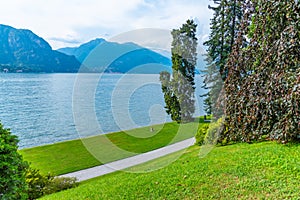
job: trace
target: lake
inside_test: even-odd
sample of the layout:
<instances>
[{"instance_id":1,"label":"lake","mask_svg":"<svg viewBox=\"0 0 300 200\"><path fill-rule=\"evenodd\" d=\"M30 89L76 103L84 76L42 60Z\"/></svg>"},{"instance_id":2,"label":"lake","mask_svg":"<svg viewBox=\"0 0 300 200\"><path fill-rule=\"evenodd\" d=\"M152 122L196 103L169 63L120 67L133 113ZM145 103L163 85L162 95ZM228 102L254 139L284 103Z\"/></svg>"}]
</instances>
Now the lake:
<instances>
[{"instance_id":1,"label":"lake","mask_svg":"<svg viewBox=\"0 0 300 200\"><path fill-rule=\"evenodd\" d=\"M101 134L167 122L170 121L170 117L166 115L163 107L165 104L159 80L159 75L113 74L22 74L0 73L0 119L5 128L10 128L13 134L17 135L20 141L19 148L26 148L68 140L74 139L86 136ZM198 96L204 93L201 87L202 83L202 77L198 74L195 79L196 81L196 95L197 109L195 116L204 115L202 101L204 100ZM80 127L83 121L84 127ZM84 129L84 133L80 130Z\"/></svg>"}]
</instances>

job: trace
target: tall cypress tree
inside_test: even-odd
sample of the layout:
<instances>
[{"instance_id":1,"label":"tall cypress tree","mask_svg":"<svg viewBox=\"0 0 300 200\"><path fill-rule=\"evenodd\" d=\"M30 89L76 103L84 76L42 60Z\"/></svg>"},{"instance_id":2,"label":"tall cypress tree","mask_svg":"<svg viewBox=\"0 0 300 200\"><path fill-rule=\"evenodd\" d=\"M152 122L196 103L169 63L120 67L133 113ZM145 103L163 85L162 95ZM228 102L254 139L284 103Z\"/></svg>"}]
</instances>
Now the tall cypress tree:
<instances>
[{"instance_id":1,"label":"tall cypress tree","mask_svg":"<svg viewBox=\"0 0 300 200\"><path fill-rule=\"evenodd\" d=\"M181 28L172 30L172 35L173 37L171 53L172 51L172 80L171 75L167 72L162 72L160 75L160 79L162 83L162 89L165 97L166 109L167 113L171 115L172 120L179 122L188 122L192 120L195 109L195 102L194 98L195 84L194 80L195 74L195 69L197 58L197 50L196 25L193 20L187 20L186 24L183 24Z\"/></svg>"}]
</instances>

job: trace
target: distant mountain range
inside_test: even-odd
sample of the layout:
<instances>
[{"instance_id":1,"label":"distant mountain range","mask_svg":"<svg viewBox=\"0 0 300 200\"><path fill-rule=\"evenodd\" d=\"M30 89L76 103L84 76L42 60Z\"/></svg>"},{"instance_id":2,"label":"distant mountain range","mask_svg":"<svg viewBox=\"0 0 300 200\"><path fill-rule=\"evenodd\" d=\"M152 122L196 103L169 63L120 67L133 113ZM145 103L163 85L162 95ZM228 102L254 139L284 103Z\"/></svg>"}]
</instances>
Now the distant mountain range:
<instances>
[{"instance_id":1,"label":"distant mountain range","mask_svg":"<svg viewBox=\"0 0 300 200\"><path fill-rule=\"evenodd\" d=\"M73 55L82 63L92 50L100 44L106 41L103 39L96 39L89 42L83 44L78 47L67 47L58 49L58 51L67 55Z\"/></svg>"},{"instance_id":2,"label":"distant mountain range","mask_svg":"<svg viewBox=\"0 0 300 200\"><path fill-rule=\"evenodd\" d=\"M121 44L113 42L109 42L102 39L96 39L81 45L78 47L68 47L56 50L53 50L49 44L42 38L33 33L32 31L23 29L18 29L5 25L0 25L0 72L43 72L47 73L64 72L78 72L79 69L82 72L95 72L118 73L158 73L164 70L171 71L171 60L168 58L158 53L133 43L129 43Z\"/></svg>"},{"instance_id":3,"label":"distant mountain range","mask_svg":"<svg viewBox=\"0 0 300 200\"><path fill-rule=\"evenodd\" d=\"M83 65L82 70L84 72L95 72L118 73L152 73L156 74L162 71L171 71L171 64L172 64L170 59L160 54L148 49L133 43L127 43L121 44L113 42L105 41L104 39L98 38L82 45L74 48L70 47L59 49L57 50L68 55L72 55L76 57Z\"/></svg>"},{"instance_id":4,"label":"distant mountain range","mask_svg":"<svg viewBox=\"0 0 300 200\"><path fill-rule=\"evenodd\" d=\"M0 71L11 72L49 72L47 73L56 72L77 72L81 64L74 56L70 56L57 51L52 50L51 46L42 38L38 36L29 30L20 29L16 29L12 27L4 25L0 25Z\"/></svg>"}]
</instances>

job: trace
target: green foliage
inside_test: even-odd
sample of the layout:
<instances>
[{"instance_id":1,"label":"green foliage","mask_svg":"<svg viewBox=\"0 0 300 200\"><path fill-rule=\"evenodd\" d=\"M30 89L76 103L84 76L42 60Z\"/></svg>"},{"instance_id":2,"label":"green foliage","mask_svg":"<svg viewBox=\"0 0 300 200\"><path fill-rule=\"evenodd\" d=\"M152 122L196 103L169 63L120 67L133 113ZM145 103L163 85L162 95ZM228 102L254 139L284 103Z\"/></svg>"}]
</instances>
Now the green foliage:
<instances>
[{"instance_id":1,"label":"green foliage","mask_svg":"<svg viewBox=\"0 0 300 200\"><path fill-rule=\"evenodd\" d=\"M209 36L209 40L203 44L208 47L207 50L206 59L207 65L205 70L202 71L205 73L204 88L209 89L208 93L203 96L207 96L204 102L206 112L209 114L213 114L217 118L222 116L223 112L222 106L219 102L223 100L222 93L223 82L227 78L228 74L228 70L226 66L227 61L233 47L235 39L237 38L239 25L242 18L241 5L240 1L234 0L214 0L214 6L208 6L214 13L213 17L211 20L211 31Z\"/></svg>"},{"instance_id":2,"label":"green foliage","mask_svg":"<svg viewBox=\"0 0 300 200\"><path fill-rule=\"evenodd\" d=\"M279 1L265 1L253 0L243 4L244 14L244 20L241 26L240 33L233 51L228 61L229 75L226 81L226 113L225 124L227 128L222 137L232 141L242 141L249 142L254 140L258 140L267 135L271 139L280 140L284 143L293 140L299 140L300 126L300 36L300 2L287 0ZM246 35L251 36L248 48L244 48L243 42Z\"/></svg>"},{"instance_id":3,"label":"green foliage","mask_svg":"<svg viewBox=\"0 0 300 200\"><path fill-rule=\"evenodd\" d=\"M55 177L50 180L50 182L45 186L44 191L44 193L45 195L55 193L64 190L73 188L78 186L80 184L76 181L78 180L74 177Z\"/></svg>"},{"instance_id":4,"label":"green foliage","mask_svg":"<svg viewBox=\"0 0 300 200\"><path fill-rule=\"evenodd\" d=\"M201 126L199 126L196 136L195 135L196 140L196 144L201 146L201 145L205 144L206 145L212 145L216 144L219 140L220 135L222 132L224 128L224 118L222 117L217 120L215 120L215 117L212 117L213 120L209 123L204 124ZM228 143L226 142L228 141L224 140L220 142L224 145Z\"/></svg>"},{"instance_id":5,"label":"green foliage","mask_svg":"<svg viewBox=\"0 0 300 200\"><path fill-rule=\"evenodd\" d=\"M50 175L45 176L40 173L39 170L31 168L28 168L26 172L26 183L28 186L28 193L29 199L36 199L42 196L43 196L45 186L49 183L52 176Z\"/></svg>"},{"instance_id":6,"label":"green foliage","mask_svg":"<svg viewBox=\"0 0 300 200\"><path fill-rule=\"evenodd\" d=\"M160 75L160 79L162 83L162 90L164 94L166 106L166 112L171 115L172 120L178 122L191 122L193 119L193 115L195 111L195 101L194 97L195 85L194 79L195 73L195 68L197 57L197 50L196 25L193 20L187 20L186 24L183 24L181 28L172 30L172 35L173 37L171 53L172 51L172 80L171 75L167 72L162 72Z\"/></svg>"},{"instance_id":7,"label":"green foliage","mask_svg":"<svg viewBox=\"0 0 300 200\"><path fill-rule=\"evenodd\" d=\"M213 0L216 7L209 6L210 9L214 11L213 19L212 17L211 22L211 30L209 40L204 43L204 45L208 46L207 55L209 58L208 62L209 66L206 68L210 71L217 71L220 75L224 82L228 75L228 70L226 67L227 59L230 54L234 44L234 42L237 37L238 30L239 24L242 19L241 1L235 0Z\"/></svg>"},{"instance_id":8,"label":"green foliage","mask_svg":"<svg viewBox=\"0 0 300 200\"><path fill-rule=\"evenodd\" d=\"M26 190L25 177L25 171L28 165L25 161L24 163L22 156L17 152L18 145L17 147L18 140L16 136L12 135L9 129L5 129L0 122L0 199L11 200L20 200L27 198Z\"/></svg>"},{"instance_id":9,"label":"green foliage","mask_svg":"<svg viewBox=\"0 0 300 200\"><path fill-rule=\"evenodd\" d=\"M179 122L181 121L181 108L178 100L174 93L173 94L170 77L170 73L165 71L164 71L160 73L160 80L162 84L162 91L164 95L164 99L166 104L165 108L168 115L171 115L171 119L174 121Z\"/></svg>"},{"instance_id":10,"label":"green foliage","mask_svg":"<svg viewBox=\"0 0 300 200\"><path fill-rule=\"evenodd\" d=\"M196 140L196 144L200 146L203 144L207 131L209 127L209 124L203 124L202 126L198 126L200 127L198 128L196 136L195 135Z\"/></svg>"},{"instance_id":11,"label":"green foliage","mask_svg":"<svg viewBox=\"0 0 300 200\"><path fill-rule=\"evenodd\" d=\"M220 118L216 121L212 121L210 124L206 134L205 141L206 144L216 144L223 129L223 127L224 123L223 125L224 118Z\"/></svg>"},{"instance_id":12,"label":"green foliage","mask_svg":"<svg viewBox=\"0 0 300 200\"><path fill-rule=\"evenodd\" d=\"M79 184L76 182L76 178L56 177L53 176L49 174L45 175L42 175L39 170L31 168L28 168L26 174L26 183L28 186L28 198L33 200L45 195L50 194L75 187Z\"/></svg>"},{"instance_id":13,"label":"green foliage","mask_svg":"<svg viewBox=\"0 0 300 200\"><path fill-rule=\"evenodd\" d=\"M18 146L17 145L18 141L16 136L12 135L9 130L3 128L2 124L0 124L0 191L0 199L7 200L37 199L43 195L48 194L70 188L74 187L76 184L75 179L61 178L57 178L50 175L43 176L38 170L30 168L27 162L24 162L22 157L17 150Z\"/></svg>"}]
</instances>

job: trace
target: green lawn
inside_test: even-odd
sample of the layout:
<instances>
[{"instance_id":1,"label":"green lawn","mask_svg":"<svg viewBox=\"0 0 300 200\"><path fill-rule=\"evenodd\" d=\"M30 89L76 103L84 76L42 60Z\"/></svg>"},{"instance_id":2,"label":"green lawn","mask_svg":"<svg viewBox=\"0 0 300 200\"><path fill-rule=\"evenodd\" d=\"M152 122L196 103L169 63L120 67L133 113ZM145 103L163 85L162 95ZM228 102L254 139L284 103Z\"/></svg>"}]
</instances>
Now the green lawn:
<instances>
[{"instance_id":1,"label":"green lawn","mask_svg":"<svg viewBox=\"0 0 300 200\"><path fill-rule=\"evenodd\" d=\"M299 199L300 184L300 145L282 145L271 142L255 144L239 144L222 147L215 147L206 157L199 159L199 153L200 147L194 146L190 148L175 162L157 171L146 173L132 173L118 172L100 177L81 183L79 187L41 198L45 200L69 199L76 200L121 199ZM147 163L130 169L132 170L149 169L158 165L162 165L167 162L179 152Z\"/></svg>"},{"instance_id":2,"label":"green lawn","mask_svg":"<svg viewBox=\"0 0 300 200\"><path fill-rule=\"evenodd\" d=\"M169 144L193 137L199 124L198 121L182 125L175 123L168 123L161 125L154 125L152 133L149 126L132 130L91 137L80 140L74 140L55 144L20 150L20 152L26 161L29 161L34 168L40 169L42 173L46 173L50 172L55 175L63 174L91 167L135 155L138 153L142 153L162 147ZM203 124L203 118L200 118L200 125Z\"/></svg>"}]
</instances>

